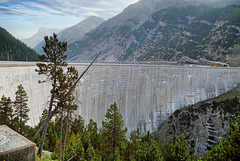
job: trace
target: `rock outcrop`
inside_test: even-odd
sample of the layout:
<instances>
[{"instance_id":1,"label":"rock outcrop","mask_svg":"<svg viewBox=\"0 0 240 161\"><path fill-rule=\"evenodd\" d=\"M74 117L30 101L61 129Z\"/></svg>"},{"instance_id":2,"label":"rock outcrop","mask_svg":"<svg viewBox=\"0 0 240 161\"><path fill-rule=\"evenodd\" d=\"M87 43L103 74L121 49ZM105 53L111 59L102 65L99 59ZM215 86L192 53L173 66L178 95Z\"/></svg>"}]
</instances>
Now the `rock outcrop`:
<instances>
[{"instance_id":1,"label":"rock outcrop","mask_svg":"<svg viewBox=\"0 0 240 161\"><path fill-rule=\"evenodd\" d=\"M191 105L182 109L176 110L158 130L155 134L161 141L166 142L170 138L174 139L178 137L182 134L184 134L189 144L189 151L195 155L202 156L207 153L207 151L211 149L214 145L222 139L226 137L228 128L228 122L231 117L235 117L240 108L240 104L239 103L238 98L234 98L234 99L217 102L214 101L199 103L195 105Z\"/></svg>"}]
</instances>

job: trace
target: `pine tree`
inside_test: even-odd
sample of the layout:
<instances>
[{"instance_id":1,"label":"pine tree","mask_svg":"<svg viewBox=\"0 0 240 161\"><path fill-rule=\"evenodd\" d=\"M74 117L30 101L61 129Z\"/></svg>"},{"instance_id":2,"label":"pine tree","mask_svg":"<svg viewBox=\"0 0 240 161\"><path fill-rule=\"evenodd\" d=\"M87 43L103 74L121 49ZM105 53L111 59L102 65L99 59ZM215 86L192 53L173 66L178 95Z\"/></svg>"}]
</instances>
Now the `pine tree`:
<instances>
[{"instance_id":1,"label":"pine tree","mask_svg":"<svg viewBox=\"0 0 240 161\"><path fill-rule=\"evenodd\" d=\"M26 114L30 111L27 105L28 97L21 83L17 88L17 90L15 94L16 95L16 99L14 103L15 109L15 116L17 119L19 129L16 130L21 134L25 133L24 132L24 128L26 123L29 119L28 114Z\"/></svg>"},{"instance_id":2,"label":"pine tree","mask_svg":"<svg viewBox=\"0 0 240 161\"><path fill-rule=\"evenodd\" d=\"M42 135L41 140L39 147L38 154L41 157L42 152L45 138L46 136L47 131L49 122L52 116L52 110L56 96L56 90L59 85L59 83L57 80L58 74L60 74L59 70L62 70L62 67L67 66L67 63L63 61L68 57L64 54L67 50L67 42L63 42L58 41L57 36L54 32L53 37L48 38L47 36L43 39L45 39L45 47L43 47L43 49L46 55L42 54L44 55L39 56L40 60L45 63L38 63L36 64L39 69L35 70L37 71L39 75L45 75L47 76L47 80L42 81L38 81L41 82L50 81L52 84L51 97L48 109L48 115L45 121Z\"/></svg>"},{"instance_id":3,"label":"pine tree","mask_svg":"<svg viewBox=\"0 0 240 161\"><path fill-rule=\"evenodd\" d=\"M138 129L134 131L130 134L131 148L133 150L137 150L138 145L140 137L140 130Z\"/></svg>"},{"instance_id":4,"label":"pine tree","mask_svg":"<svg viewBox=\"0 0 240 161\"><path fill-rule=\"evenodd\" d=\"M86 155L84 156L86 160L92 161L95 160L103 160L100 158L99 157L96 153L93 147L92 146L88 146L87 150L86 151Z\"/></svg>"},{"instance_id":5,"label":"pine tree","mask_svg":"<svg viewBox=\"0 0 240 161\"><path fill-rule=\"evenodd\" d=\"M188 144L186 140L184 135L182 135L176 140L175 144L174 144L172 139L167 140L169 141L164 145L164 150L163 154L164 160L169 161L175 161L190 160L190 155L187 149L187 146Z\"/></svg>"},{"instance_id":6,"label":"pine tree","mask_svg":"<svg viewBox=\"0 0 240 161\"><path fill-rule=\"evenodd\" d=\"M115 103L111 105L109 109L107 109L107 112L105 116L105 121L102 122L101 146L102 156L105 157L111 157L107 159L109 159L112 160L116 158L115 153L118 148L119 150L120 156L124 149L124 145L126 142L126 137L125 135L127 131L127 128L124 128L124 123L122 119L122 116L116 104L117 103Z\"/></svg>"},{"instance_id":7,"label":"pine tree","mask_svg":"<svg viewBox=\"0 0 240 161\"><path fill-rule=\"evenodd\" d=\"M78 77L78 71L74 68L76 67L68 67L66 73L63 72L63 68L58 70L57 79L59 83L59 85L56 89L56 96L57 104L57 108L61 109L61 120L60 147L60 157L62 152L62 160L64 160L64 154L66 139L67 131L69 122L69 118L72 115L73 111L77 109L77 105L73 102L74 98L70 89L74 88L74 84ZM62 147L62 142L63 124L65 125L64 128L64 136L63 145ZM63 120L65 120L65 123L63 123Z\"/></svg>"},{"instance_id":8,"label":"pine tree","mask_svg":"<svg viewBox=\"0 0 240 161\"><path fill-rule=\"evenodd\" d=\"M90 138L90 145L92 145L95 149L99 149L99 144L100 142L98 132L97 124L98 123L94 122L91 118L90 121L88 125L86 127L87 134Z\"/></svg>"},{"instance_id":9,"label":"pine tree","mask_svg":"<svg viewBox=\"0 0 240 161\"><path fill-rule=\"evenodd\" d=\"M83 133L84 125L84 120L82 116L80 115L76 117L75 117L73 121L71 123L71 132L72 132L76 135L78 133Z\"/></svg>"},{"instance_id":10,"label":"pine tree","mask_svg":"<svg viewBox=\"0 0 240 161\"><path fill-rule=\"evenodd\" d=\"M153 139L152 135L151 135L148 130L147 136L146 134L137 141L131 143L137 144L135 145L138 146L134 149L133 158L136 160L145 160L149 161L154 160L159 160L157 161L163 160L162 149L162 145L159 140L157 140ZM135 137L139 134L136 133L131 135L134 137Z\"/></svg>"},{"instance_id":11,"label":"pine tree","mask_svg":"<svg viewBox=\"0 0 240 161\"><path fill-rule=\"evenodd\" d=\"M38 119L40 119L40 123L38 124L43 124L47 117L48 112L47 109L44 109L42 113L42 116Z\"/></svg>"},{"instance_id":12,"label":"pine tree","mask_svg":"<svg viewBox=\"0 0 240 161\"><path fill-rule=\"evenodd\" d=\"M187 147L188 145L187 140L186 140L184 135L181 135L177 140L175 144L175 159L178 160L188 160L190 156L188 151L187 148L189 147Z\"/></svg>"},{"instance_id":13,"label":"pine tree","mask_svg":"<svg viewBox=\"0 0 240 161\"><path fill-rule=\"evenodd\" d=\"M65 159L68 160L73 160L75 161L84 160L84 154L85 154L82 142L81 134L78 133L76 136L73 132L68 140L67 144L69 144L66 147Z\"/></svg>"},{"instance_id":14,"label":"pine tree","mask_svg":"<svg viewBox=\"0 0 240 161\"><path fill-rule=\"evenodd\" d=\"M175 161L175 147L173 141L173 139L171 138L169 139L168 139L167 143L164 144L164 148L163 155L165 161Z\"/></svg>"},{"instance_id":15,"label":"pine tree","mask_svg":"<svg viewBox=\"0 0 240 161\"><path fill-rule=\"evenodd\" d=\"M43 129L43 131L39 148L38 153L38 154L41 158L41 155L46 135L49 122L55 113L56 113L60 110L58 108L52 109L53 108L57 93L57 89L59 85L59 81L62 76L60 75L62 72L62 67L66 67L68 63L63 61L67 58L67 57L68 56L63 54L67 51L67 42L59 42L57 38L57 36L54 32L53 37L48 38L47 36L43 39L45 39L45 47L43 47L43 49L46 55L42 54L44 55L39 56L40 60L45 63L37 63L38 69L35 71L40 75L46 75L47 79L43 81L39 81L39 83L49 81L52 83L51 98L49 104L48 111L48 115L44 123L39 129L34 136L32 140L34 141L40 133ZM72 83L71 88L67 92L68 94L72 94L73 90L75 89L76 85L92 65L97 58L100 54L100 52L91 63L74 83ZM75 104L74 106L70 108L76 108ZM54 106L57 107L59 106Z\"/></svg>"},{"instance_id":16,"label":"pine tree","mask_svg":"<svg viewBox=\"0 0 240 161\"><path fill-rule=\"evenodd\" d=\"M60 109L56 108L49 114L48 115L48 116L45 122L40 127L33 137L32 140L33 141L35 141L38 136L39 136L40 132L44 129L46 129L43 131L46 131L47 126L46 123L50 121L48 120L52 120L51 119L59 110ZM77 84L80 80L85 74L93 64L101 53L101 51L88 66L78 78L75 82L72 87L69 91L69 92L73 92ZM40 74L44 74L49 76L47 70L48 70L47 68L49 67L43 65L40 63L38 63L37 66L39 66L39 70L35 70ZM52 110L53 98L55 97L51 97L51 100L49 104L49 109L51 108ZM43 54L41 59L45 59L45 55L44 57ZM41 82L46 82L44 81L38 81ZM43 71L41 73L41 70L45 70ZM65 64L64 66L66 66ZM45 133L47 132L45 132L43 132ZM43 61L44 63L44 60Z\"/></svg>"},{"instance_id":17,"label":"pine tree","mask_svg":"<svg viewBox=\"0 0 240 161\"><path fill-rule=\"evenodd\" d=\"M3 95L0 102L0 124L4 124L11 127L13 119L13 113L12 102L9 96L8 98Z\"/></svg>"}]
</instances>

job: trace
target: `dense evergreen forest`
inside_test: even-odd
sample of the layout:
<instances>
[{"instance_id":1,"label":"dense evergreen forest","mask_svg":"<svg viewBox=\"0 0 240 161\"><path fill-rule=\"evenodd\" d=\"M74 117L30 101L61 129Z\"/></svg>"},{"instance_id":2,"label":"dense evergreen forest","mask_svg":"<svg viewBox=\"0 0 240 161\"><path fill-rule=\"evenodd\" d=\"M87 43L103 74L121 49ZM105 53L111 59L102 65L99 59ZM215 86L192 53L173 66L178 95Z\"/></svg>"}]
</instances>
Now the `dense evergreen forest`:
<instances>
[{"instance_id":1,"label":"dense evergreen forest","mask_svg":"<svg viewBox=\"0 0 240 161\"><path fill-rule=\"evenodd\" d=\"M7 31L4 28L0 27L0 61L27 61L37 61L39 60L38 55L34 50L29 47L28 47L23 43L15 38Z\"/></svg>"},{"instance_id":2,"label":"dense evergreen forest","mask_svg":"<svg viewBox=\"0 0 240 161\"><path fill-rule=\"evenodd\" d=\"M140 160L145 161L162 160L166 161L195 160L238 160L240 156L240 149L239 145L240 139L240 115L233 119L229 120L229 125L228 136L215 146L202 158L195 156L188 151L188 143L183 135L177 138L170 139L164 144L161 142L150 133L143 135L137 130L132 132L130 138L126 138L126 134L127 130L124 126L121 114L115 102L108 108L105 119L102 123L102 128L97 128L97 123L92 120L86 126L82 117L72 115L68 121L68 126L66 123L66 116L62 121L61 117L62 117L61 113L57 114L55 120L49 122L48 133L45 140L44 149L52 152L51 156L45 156L41 159L52 160L57 160L63 156L65 161L70 159L74 161L83 160ZM19 85L16 95L16 101L11 101L11 99L3 96L0 102L0 124L5 124L22 134L31 139L44 122L47 116L47 110L44 110L40 119L40 123L35 127L33 128L26 125L27 115L22 119L18 119L17 113L21 112L17 106L19 102L25 102L23 98L27 98L27 96L21 97L19 99L20 93L25 93L23 87ZM60 147L62 147L61 140L61 130L67 126L68 128L66 134L66 142L64 155L60 155L61 153ZM41 139L39 135L36 140L37 146L38 146ZM25 104L24 113L25 115L29 110ZM236 102L237 97L232 100ZM11 107L16 107L14 111ZM64 126L60 125L64 122ZM240 105L238 100L238 106ZM9 113L6 116L5 113Z\"/></svg>"}]
</instances>

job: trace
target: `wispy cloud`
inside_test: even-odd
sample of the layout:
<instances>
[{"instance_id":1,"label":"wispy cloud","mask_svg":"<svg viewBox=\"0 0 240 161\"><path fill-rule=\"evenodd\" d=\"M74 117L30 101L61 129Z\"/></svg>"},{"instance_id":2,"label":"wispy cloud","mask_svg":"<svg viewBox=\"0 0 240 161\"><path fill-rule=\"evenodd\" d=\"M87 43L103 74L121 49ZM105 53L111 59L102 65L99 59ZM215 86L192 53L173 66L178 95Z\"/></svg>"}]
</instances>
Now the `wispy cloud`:
<instances>
[{"instance_id":1,"label":"wispy cloud","mask_svg":"<svg viewBox=\"0 0 240 161\"><path fill-rule=\"evenodd\" d=\"M0 2L0 13L3 14L15 14L17 15L21 14L24 16L28 16L29 14L34 15L40 15L44 14L44 15L48 14L52 15L56 14L65 15L69 16L76 17L80 16L82 14L86 15L86 13L91 13L91 15L94 11L94 14L99 15L103 14L104 16L104 12L112 12L112 16L113 16L124 8L131 3L134 3L138 1L136 0L114 0L116 1L108 0L110 1L102 0L96 0L92 1L86 0L35 0L24 0L20 1L16 0L5 0L2 2ZM109 17L102 17L106 19L111 18Z\"/></svg>"},{"instance_id":2,"label":"wispy cloud","mask_svg":"<svg viewBox=\"0 0 240 161\"><path fill-rule=\"evenodd\" d=\"M46 15L46 13L40 11L32 8L30 8L24 5L20 4L16 4L14 5L4 6L0 6L0 14L3 15L9 15L9 16L11 15L15 16L13 15L22 16L28 18L38 18L36 17L40 18L41 15Z\"/></svg>"},{"instance_id":3,"label":"wispy cloud","mask_svg":"<svg viewBox=\"0 0 240 161\"><path fill-rule=\"evenodd\" d=\"M120 12L126 7L130 4L137 2L139 0L19 0L0 0L0 17L1 23L0 25L4 26L9 26L8 22L11 19L17 19L18 23L16 26L16 32L18 31L18 27L22 26L26 26L27 24L31 25L31 23L38 24L51 24L51 27L57 26L58 27L66 27L70 25L73 25L80 21L89 16L98 16L106 19L110 18L114 16ZM21 19L24 24L21 24ZM6 20L4 24L4 19ZM36 28L36 25L33 26Z\"/></svg>"}]
</instances>

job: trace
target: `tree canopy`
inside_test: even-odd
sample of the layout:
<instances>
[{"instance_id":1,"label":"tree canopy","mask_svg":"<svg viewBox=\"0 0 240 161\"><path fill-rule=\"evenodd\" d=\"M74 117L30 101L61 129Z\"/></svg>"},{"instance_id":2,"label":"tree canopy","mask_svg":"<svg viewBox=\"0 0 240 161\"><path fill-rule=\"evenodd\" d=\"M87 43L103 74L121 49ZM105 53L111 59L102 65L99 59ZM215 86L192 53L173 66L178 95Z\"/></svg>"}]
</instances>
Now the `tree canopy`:
<instances>
[{"instance_id":1,"label":"tree canopy","mask_svg":"<svg viewBox=\"0 0 240 161\"><path fill-rule=\"evenodd\" d=\"M18 133L23 134L24 130L24 127L27 121L29 120L28 113L30 110L27 105L28 97L21 83L17 88L17 90L15 94L16 94L16 98L14 102L15 109L15 113L19 127Z\"/></svg>"}]
</instances>

